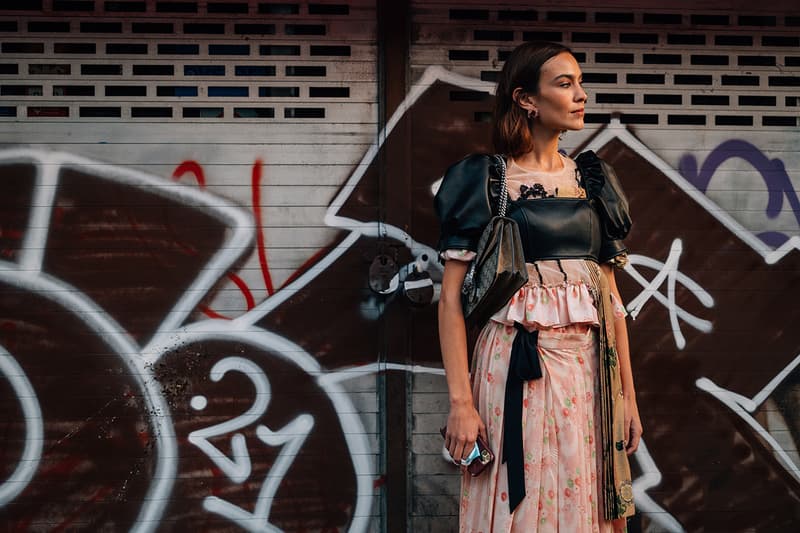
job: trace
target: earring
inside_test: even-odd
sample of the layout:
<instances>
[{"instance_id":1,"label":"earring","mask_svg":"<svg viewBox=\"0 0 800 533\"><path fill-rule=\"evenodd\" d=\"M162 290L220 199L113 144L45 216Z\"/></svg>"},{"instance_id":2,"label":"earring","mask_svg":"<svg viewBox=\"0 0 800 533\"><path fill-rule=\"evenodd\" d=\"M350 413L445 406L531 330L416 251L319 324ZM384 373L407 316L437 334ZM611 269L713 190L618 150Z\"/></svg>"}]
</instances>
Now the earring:
<instances>
[{"instance_id":1,"label":"earring","mask_svg":"<svg viewBox=\"0 0 800 533\"><path fill-rule=\"evenodd\" d=\"M538 110L534 109L530 109L527 113L528 118L534 118L534 119L538 117Z\"/></svg>"}]
</instances>

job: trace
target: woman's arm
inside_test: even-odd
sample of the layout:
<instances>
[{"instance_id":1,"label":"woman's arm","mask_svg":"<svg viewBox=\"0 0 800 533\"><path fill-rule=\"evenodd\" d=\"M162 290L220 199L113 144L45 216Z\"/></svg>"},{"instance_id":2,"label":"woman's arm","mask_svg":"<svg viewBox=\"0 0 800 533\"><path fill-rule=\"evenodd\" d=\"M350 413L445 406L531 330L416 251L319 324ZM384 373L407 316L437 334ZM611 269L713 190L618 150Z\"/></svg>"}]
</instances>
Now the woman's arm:
<instances>
[{"instance_id":1,"label":"woman's arm","mask_svg":"<svg viewBox=\"0 0 800 533\"><path fill-rule=\"evenodd\" d=\"M454 459L466 458L470 454L479 433L486 439L486 430L474 405L469 375L469 355L467 351L466 328L462 311L460 294L463 281L469 266L468 261L448 260L445 264L438 307L438 321L441 352L447 381L450 404L445 445Z\"/></svg>"},{"instance_id":2,"label":"woman's arm","mask_svg":"<svg viewBox=\"0 0 800 533\"><path fill-rule=\"evenodd\" d=\"M626 320L625 317L619 317L614 320L617 353L620 366L621 381L625 404L625 421L626 451L629 456L637 450L643 430L638 410L632 371ZM611 291L614 295L618 302L622 302L615 280L614 269L610 264L604 263L601 267L608 278Z\"/></svg>"}]
</instances>

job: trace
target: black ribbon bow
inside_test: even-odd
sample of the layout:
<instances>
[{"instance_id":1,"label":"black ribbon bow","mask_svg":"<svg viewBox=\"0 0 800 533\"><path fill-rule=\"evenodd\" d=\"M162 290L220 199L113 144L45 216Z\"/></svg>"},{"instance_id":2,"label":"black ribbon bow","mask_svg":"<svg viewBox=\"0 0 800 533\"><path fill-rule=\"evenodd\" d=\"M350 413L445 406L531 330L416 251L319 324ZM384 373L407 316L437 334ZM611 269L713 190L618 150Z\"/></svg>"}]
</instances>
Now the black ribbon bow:
<instances>
[{"instance_id":1,"label":"black ribbon bow","mask_svg":"<svg viewBox=\"0 0 800 533\"><path fill-rule=\"evenodd\" d=\"M522 432L522 410L523 388L524 382L543 377L538 355L538 329L530 332L520 323L514 322L517 332L512 344L505 392L503 430L503 463L507 463L510 511L513 512L525 496L523 439Z\"/></svg>"}]
</instances>

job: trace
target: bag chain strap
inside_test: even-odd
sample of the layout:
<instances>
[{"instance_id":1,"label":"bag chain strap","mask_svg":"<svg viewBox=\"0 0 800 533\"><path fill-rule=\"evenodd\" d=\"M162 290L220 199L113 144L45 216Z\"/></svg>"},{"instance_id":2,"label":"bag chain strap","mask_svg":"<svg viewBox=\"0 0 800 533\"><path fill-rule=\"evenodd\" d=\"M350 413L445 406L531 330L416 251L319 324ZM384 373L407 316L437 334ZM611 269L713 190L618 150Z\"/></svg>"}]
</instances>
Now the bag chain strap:
<instances>
[{"instance_id":1,"label":"bag chain strap","mask_svg":"<svg viewBox=\"0 0 800 533\"><path fill-rule=\"evenodd\" d=\"M498 211L499 216L504 217L507 209L508 194L507 189L506 166L504 158L499 154L495 154L494 158L499 162L501 183ZM477 263L477 257L472 260L466 275L462 287L462 291L465 295L472 296L476 288L474 279Z\"/></svg>"},{"instance_id":2,"label":"bag chain strap","mask_svg":"<svg viewBox=\"0 0 800 533\"><path fill-rule=\"evenodd\" d=\"M500 169L501 187L500 191L498 212L499 216L504 217L506 213L508 196L507 188L506 165L504 158L500 154L495 154L494 157L499 163Z\"/></svg>"}]
</instances>

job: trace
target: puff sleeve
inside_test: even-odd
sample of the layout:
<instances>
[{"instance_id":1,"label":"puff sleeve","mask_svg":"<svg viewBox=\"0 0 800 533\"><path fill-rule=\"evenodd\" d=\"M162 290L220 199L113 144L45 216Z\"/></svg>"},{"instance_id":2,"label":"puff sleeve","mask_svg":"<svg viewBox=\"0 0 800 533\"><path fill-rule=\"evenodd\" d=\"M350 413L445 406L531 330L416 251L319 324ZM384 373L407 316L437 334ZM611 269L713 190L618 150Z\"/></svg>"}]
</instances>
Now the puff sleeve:
<instances>
[{"instance_id":1,"label":"puff sleeve","mask_svg":"<svg viewBox=\"0 0 800 533\"><path fill-rule=\"evenodd\" d=\"M475 251L481 234L492 216L487 179L491 161L490 156L482 154L473 154L447 168L440 187L435 196L434 203L435 210L440 222L440 237L437 247L440 253L452 249Z\"/></svg>"},{"instance_id":2,"label":"puff sleeve","mask_svg":"<svg viewBox=\"0 0 800 533\"><path fill-rule=\"evenodd\" d=\"M575 160L581 171L588 196L592 201L602 221L602 241L599 256L600 262L614 261L628 253L623 241L629 232L632 223L629 212L629 204L613 167L601 159L592 151L586 151L577 156Z\"/></svg>"}]
</instances>

